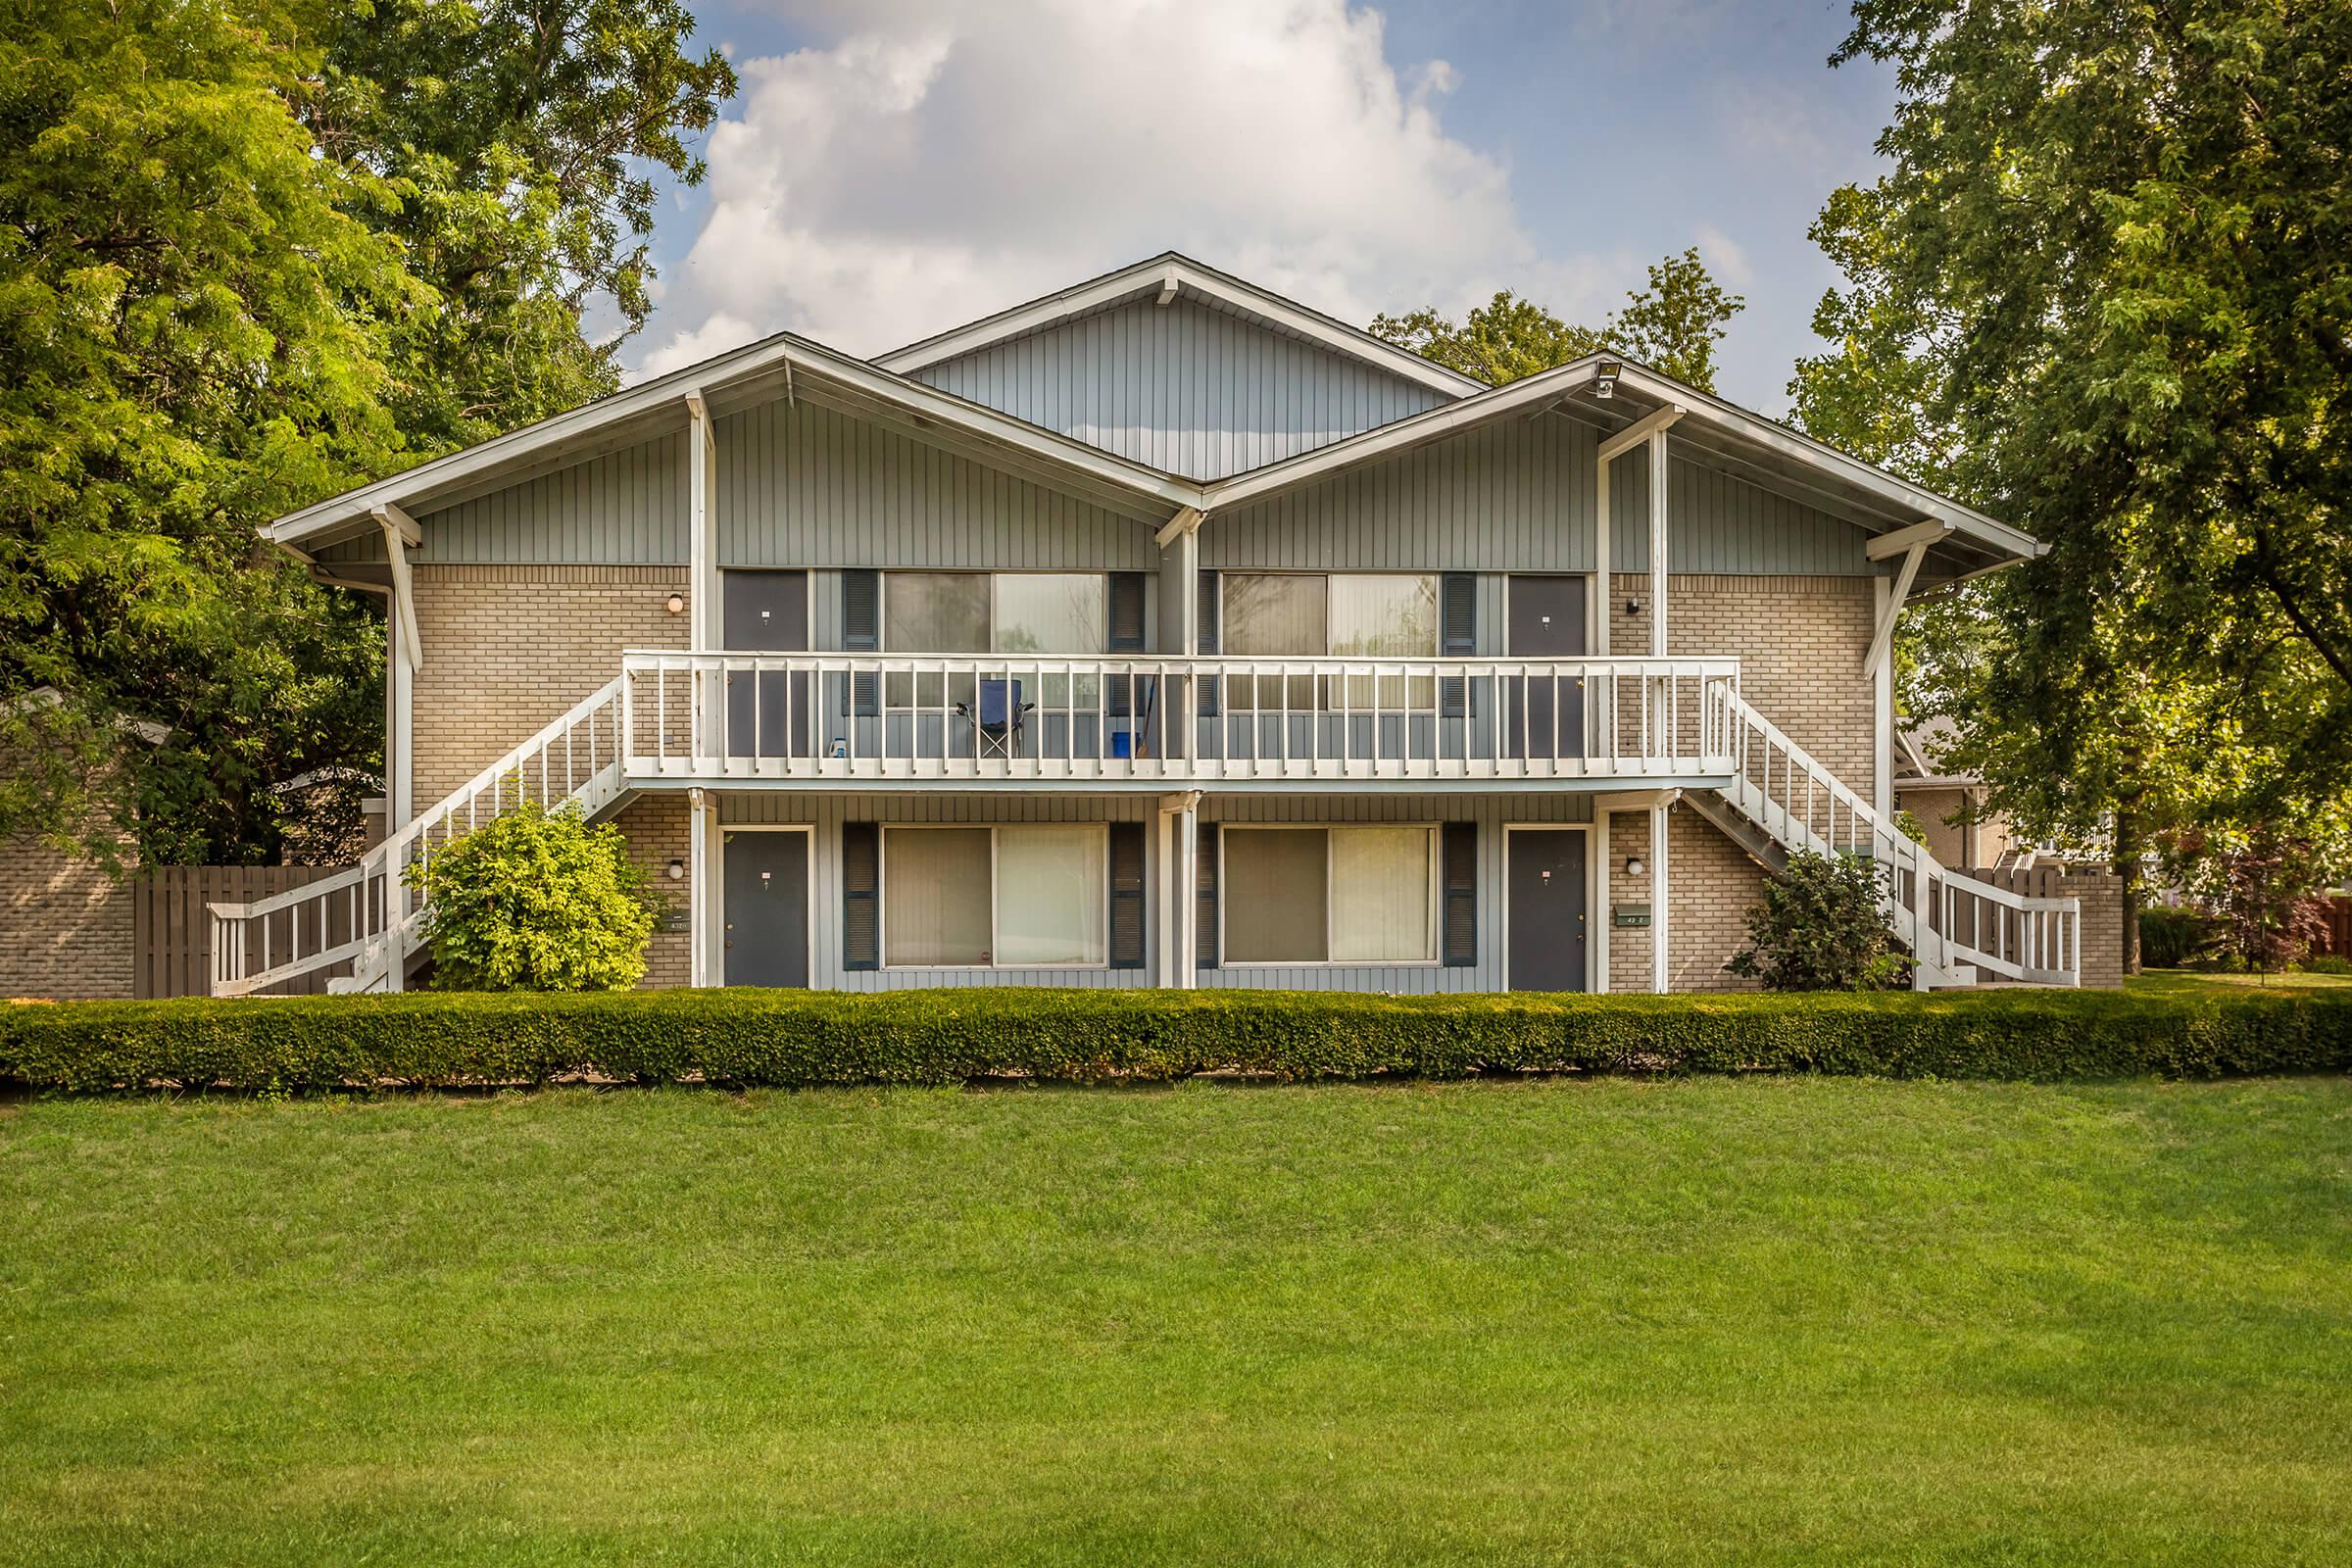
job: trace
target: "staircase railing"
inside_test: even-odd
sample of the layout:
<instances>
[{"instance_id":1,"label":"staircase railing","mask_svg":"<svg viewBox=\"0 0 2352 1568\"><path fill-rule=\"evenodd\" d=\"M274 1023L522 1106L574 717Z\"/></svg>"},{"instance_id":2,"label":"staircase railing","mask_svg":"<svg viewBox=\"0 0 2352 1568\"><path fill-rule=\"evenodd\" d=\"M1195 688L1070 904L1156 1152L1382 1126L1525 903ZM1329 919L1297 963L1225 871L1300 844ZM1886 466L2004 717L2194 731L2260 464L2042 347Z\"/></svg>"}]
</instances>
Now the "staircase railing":
<instances>
[{"instance_id":1,"label":"staircase railing","mask_svg":"<svg viewBox=\"0 0 2352 1568\"><path fill-rule=\"evenodd\" d=\"M1734 783L1722 792L1732 805L1786 849L1868 858L1882 868L1880 904L1897 939L1909 947L1927 984L1949 984L1969 964L2011 979L2069 986L2081 983L2081 901L2026 896L1951 871L1749 705L1739 692L1723 688L1709 695L1723 710L1733 748Z\"/></svg>"},{"instance_id":2,"label":"staircase railing","mask_svg":"<svg viewBox=\"0 0 2352 1568\"><path fill-rule=\"evenodd\" d=\"M330 981L330 990L365 990L379 984L413 952L426 912L421 893L408 885L407 870L473 828L530 800L548 808L575 800L591 816L611 805L623 791L622 683L617 677L545 726L388 837L353 867L300 888L246 904L212 904L212 995L246 996L313 971L349 962L352 974Z\"/></svg>"}]
</instances>

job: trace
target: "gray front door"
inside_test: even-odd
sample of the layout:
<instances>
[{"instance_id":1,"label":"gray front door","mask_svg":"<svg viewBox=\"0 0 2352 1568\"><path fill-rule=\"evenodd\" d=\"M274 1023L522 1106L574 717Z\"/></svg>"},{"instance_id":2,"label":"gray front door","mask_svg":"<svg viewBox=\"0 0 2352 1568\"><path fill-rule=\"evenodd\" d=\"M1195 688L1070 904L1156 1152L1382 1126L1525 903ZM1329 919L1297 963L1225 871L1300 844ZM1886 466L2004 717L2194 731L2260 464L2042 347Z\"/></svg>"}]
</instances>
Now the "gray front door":
<instances>
[{"instance_id":1,"label":"gray front door","mask_svg":"<svg viewBox=\"0 0 2352 1568\"><path fill-rule=\"evenodd\" d=\"M738 757L809 756L814 715L808 711L808 676L778 671L731 673L728 680L726 753ZM808 580L804 571L729 569L722 574L723 642L729 652L803 652L808 650Z\"/></svg>"},{"instance_id":2,"label":"gray front door","mask_svg":"<svg viewBox=\"0 0 2352 1568\"><path fill-rule=\"evenodd\" d=\"M1575 659L1587 655L1586 614L1587 578L1573 575L1514 574L1509 578L1505 651L1509 657ZM1573 758L1584 756L1584 683L1580 678L1511 678L1506 706L1506 755L1511 757Z\"/></svg>"},{"instance_id":3,"label":"gray front door","mask_svg":"<svg viewBox=\"0 0 2352 1568\"><path fill-rule=\"evenodd\" d=\"M1587 833L1575 829L1512 829L1507 835L1508 986L1519 991L1585 991L1588 987Z\"/></svg>"},{"instance_id":4,"label":"gray front door","mask_svg":"<svg viewBox=\"0 0 2352 1568\"><path fill-rule=\"evenodd\" d=\"M808 985L808 846L811 835L799 831L733 831L724 834L725 984L801 988Z\"/></svg>"}]
</instances>

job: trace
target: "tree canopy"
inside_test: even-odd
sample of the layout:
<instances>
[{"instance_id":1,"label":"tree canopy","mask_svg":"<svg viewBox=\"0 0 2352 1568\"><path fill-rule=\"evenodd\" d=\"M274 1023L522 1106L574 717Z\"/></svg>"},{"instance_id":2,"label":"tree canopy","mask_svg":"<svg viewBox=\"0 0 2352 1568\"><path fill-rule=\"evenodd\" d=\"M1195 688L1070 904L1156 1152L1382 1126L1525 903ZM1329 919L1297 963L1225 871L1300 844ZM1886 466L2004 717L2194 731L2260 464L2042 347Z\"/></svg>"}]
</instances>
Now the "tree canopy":
<instances>
[{"instance_id":1,"label":"tree canopy","mask_svg":"<svg viewBox=\"0 0 2352 1568\"><path fill-rule=\"evenodd\" d=\"M1629 294L1627 304L1598 328L1570 325L1544 308L1504 290L1455 323L1429 307L1400 317L1377 316L1369 328L1377 336L1491 385L1500 385L1607 348L1704 390L1714 390L1715 346L1725 335L1724 324L1745 307L1742 297L1724 292L1693 248L1648 267L1646 287Z\"/></svg>"},{"instance_id":2,"label":"tree canopy","mask_svg":"<svg viewBox=\"0 0 2352 1568\"><path fill-rule=\"evenodd\" d=\"M2352 8L2217 0L2194 6L1946 6L1923 0L1858 0L1853 30L1833 63L1867 57L1896 65L1899 104L1879 144L1890 172L1832 196L1813 231L1847 276L1815 318L1832 348L1800 365L1790 391L1807 429L2019 521L2049 543L2048 557L1986 581L1932 619L1926 701L1956 717L2000 809L2081 842L2111 832L2118 858L2135 863L2143 834L2184 824L2289 823L2300 839L2341 834L2352 781L2352 541L2345 511L2352 463L2343 405L2352 353Z\"/></svg>"},{"instance_id":3,"label":"tree canopy","mask_svg":"<svg viewBox=\"0 0 2352 1568\"><path fill-rule=\"evenodd\" d=\"M381 612L260 548L257 524L304 503L612 389L613 343L645 316L651 170L699 178L682 137L707 123L735 80L722 59L683 52L691 22L675 0L245 0L196 7L166 0L56 0L19 11L0 40L0 466L11 478L0 492L0 838L24 831L107 847L128 832L153 858L253 858L273 853L284 806L272 786L322 765L380 768ZM160 745L124 742L130 719L163 727Z\"/></svg>"}]
</instances>

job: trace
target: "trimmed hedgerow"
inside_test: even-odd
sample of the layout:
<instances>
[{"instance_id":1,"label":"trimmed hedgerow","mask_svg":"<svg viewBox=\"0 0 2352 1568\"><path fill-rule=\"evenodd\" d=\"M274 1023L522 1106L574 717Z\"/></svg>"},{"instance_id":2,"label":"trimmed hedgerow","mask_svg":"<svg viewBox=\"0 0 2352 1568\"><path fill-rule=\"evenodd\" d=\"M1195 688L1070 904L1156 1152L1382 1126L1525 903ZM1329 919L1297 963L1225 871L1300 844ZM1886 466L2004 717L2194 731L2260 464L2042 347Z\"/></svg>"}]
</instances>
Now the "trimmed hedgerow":
<instances>
[{"instance_id":1,"label":"trimmed hedgerow","mask_svg":"<svg viewBox=\"0 0 2352 1568\"><path fill-rule=\"evenodd\" d=\"M1074 1082L1153 1081L1220 1071L1300 1080L1400 1076L1453 1078L1494 1071L1775 1071L2033 1080L2212 1076L2352 1069L2352 1000L2315 996L2193 999L2027 990L1977 994L1641 997L1492 995L1399 998L1305 992L971 989L855 995L747 989L564 996L415 994L394 997L37 1004L0 1008L0 1076L45 1088L91 1093L158 1086L282 1090L377 1085L448 1086L533 1083L576 1075L645 1083L703 1081L726 1085L941 1084L1008 1074Z\"/></svg>"}]
</instances>

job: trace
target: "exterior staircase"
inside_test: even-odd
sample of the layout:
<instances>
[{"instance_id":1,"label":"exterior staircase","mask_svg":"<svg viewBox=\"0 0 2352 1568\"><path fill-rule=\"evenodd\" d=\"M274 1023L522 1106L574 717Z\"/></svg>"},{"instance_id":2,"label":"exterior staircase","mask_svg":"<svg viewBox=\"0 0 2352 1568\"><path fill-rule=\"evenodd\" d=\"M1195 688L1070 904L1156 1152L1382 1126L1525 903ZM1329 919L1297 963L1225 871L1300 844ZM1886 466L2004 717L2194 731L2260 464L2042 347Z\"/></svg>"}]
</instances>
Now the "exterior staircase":
<instances>
[{"instance_id":1,"label":"exterior staircase","mask_svg":"<svg viewBox=\"0 0 2352 1568\"><path fill-rule=\"evenodd\" d=\"M416 817L352 866L330 877L253 903L209 905L213 931L213 996L250 996L318 970L348 964L349 973L328 978L329 992L399 990L423 942L429 910L420 889L409 886L409 870L428 863L432 854L466 832L529 801L551 809L576 804L591 819L618 808L629 794L623 774L625 710L622 681L616 677Z\"/></svg>"},{"instance_id":2,"label":"exterior staircase","mask_svg":"<svg viewBox=\"0 0 2352 1568\"><path fill-rule=\"evenodd\" d=\"M1914 958L1914 984L1921 989L1969 986L1987 976L2035 984L2073 986L2081 983L2081 901L2024 896L1945 867L1730 688L1712 691L1733 741L1734 782L1719 791L1692 791L1684 799L1762 863L1777 867L1798 849L1824 856L1865 856L1882 868L1879 905L1896 938Z\"/></svg>"}]
</instances>

